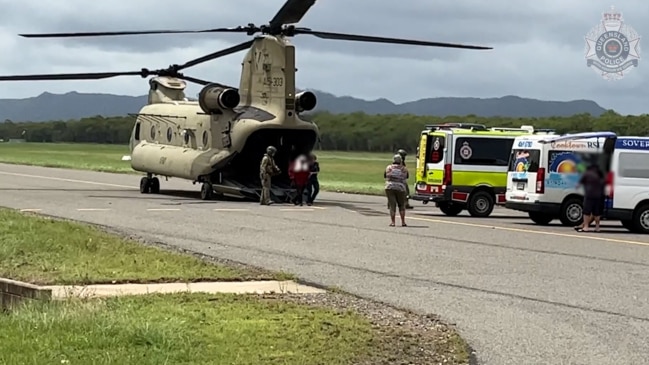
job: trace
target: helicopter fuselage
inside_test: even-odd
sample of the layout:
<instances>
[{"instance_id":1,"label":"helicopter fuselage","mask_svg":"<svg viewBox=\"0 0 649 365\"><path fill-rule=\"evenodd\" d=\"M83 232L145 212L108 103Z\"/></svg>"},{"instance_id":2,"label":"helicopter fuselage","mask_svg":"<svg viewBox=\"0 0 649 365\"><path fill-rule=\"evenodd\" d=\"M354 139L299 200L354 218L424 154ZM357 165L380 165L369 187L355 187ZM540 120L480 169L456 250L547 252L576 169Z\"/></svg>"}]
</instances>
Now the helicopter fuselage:
<instances>
[{"instance_id":1,"label":"helicopter fuselage","mask_svg":"<svg viewBox=\"0 0 649 365\"><path fill-rule=\"evenodd\" d=\"M318 128L312 123L294 117L290 122L255 107L245 107L219 114L208 115L202 112L197 102L176 102L170 103L151 104L143 107L138 115L132 132L130 144L131 154L131 165L134 170L154 175L181 178L199 182L216 182L216 177L243 180L246 184L257 182L259 173L259 163L269 145L275 146L278 151L275 158L278 165L283 172L287 171L288 161L298 154L311 152L318 137ZM283 174L277 179L286 180Z\"/></svg>"}]
</instances>

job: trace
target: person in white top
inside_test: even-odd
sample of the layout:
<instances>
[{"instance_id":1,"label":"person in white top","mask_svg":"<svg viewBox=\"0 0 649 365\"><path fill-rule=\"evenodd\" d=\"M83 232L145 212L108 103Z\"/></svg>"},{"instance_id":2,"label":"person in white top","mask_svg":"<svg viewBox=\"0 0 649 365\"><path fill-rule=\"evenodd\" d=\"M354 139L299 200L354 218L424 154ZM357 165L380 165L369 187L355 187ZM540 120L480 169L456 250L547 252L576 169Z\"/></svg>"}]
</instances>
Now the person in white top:
<instances>
[{"instance_id":1,"label":"person in white top","mask_svg":"<svg viewBox=\"0 0 649 365\"><path fill-rule=\"evenodd\" d=\"M304 155L299 155L293 162L289 170L289 174L296 190L296 194L293 201L295 205L303 205L304 196L304 192L307 185L310 173L309 165L307 157Z\"/></svg>"}]
</instances>

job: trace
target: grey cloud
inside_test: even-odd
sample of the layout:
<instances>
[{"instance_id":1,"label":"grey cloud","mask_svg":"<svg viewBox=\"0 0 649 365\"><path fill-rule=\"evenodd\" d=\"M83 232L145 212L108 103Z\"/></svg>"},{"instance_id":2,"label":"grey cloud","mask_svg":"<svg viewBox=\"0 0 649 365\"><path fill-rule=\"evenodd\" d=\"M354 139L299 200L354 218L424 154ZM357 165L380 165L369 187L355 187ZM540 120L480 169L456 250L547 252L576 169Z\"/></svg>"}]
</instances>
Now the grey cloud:
<instances>
[{"instance_id":1,"label":"grey cloud","mask_svg":"<svg viewBox=\"0 0 649 365\"><path fill-rule=\"evenodd\" d=\"M404 101L436 96L470 96L489 97L513 94L519 96L561 100L594 99L602 105L627 113L647 112L643 98L649 93L649 67L643 61L622 80L613 82L603 80L586 66L584 55L584 37L611 5L601 0L524 2L497 0L488 2L473 0L443 3L420 0L396 2L361 0L318 0L299 25L319 30L489 45L496 47L489 51L456 50L323 40L307 36L294 37L293 42L297 46L298 85L339 94ZM53 6L41 1L12 2L0 0L3 10L0 14L0 43L6 52L0 62L4 73L26 73L136 70L142 67L155 68L182 62L249 39L246 35L170 35L99 38L76 40L22 39L16 33L152 29L196 29L244 25L249 22L266 23L282 5L283 0L240 0L236 2L215 2L207 0L192 0L191 7L168 1L141 0L137 3L115 0L110 3L69 0ZM102 81L49 83L41 82L11 83L0 95L36 95L45 90L56 92L71 90L96 91L140 95L146 92L146 81L136 77ZM195 67L186 72L193 76L237 85L243 51L221 59ZM649 35L649 6L638 0L628 0L619 6L628 22L641 35ZM198 88L191 85L189 94L197 92Z\"/></svg>"},{"instance_id":2,"label":"grey cloud","mask_svg":"<svg viewBox=\"0 0 649 365\"><path fill-rule=\"evenodd\" d=\"M557 0L538 2L518 2L499 0L488 2L473 0L438 4L421 0L400 3L365 0L344 1L340 0L319 0L299 25L327 31L346 32L486 45L497 47L504 44L523 43L532 39L547 39L577 47L583 47L583 37L609 5L587 6L585 1L569 3ZM279 9L283 1L242 0L218 4L204 0L193 1L191 6L160 6L158 2L147 0L132 4L125 2L109 6L73 0L65 7L45 8L42 2L26 1L9 4L4 16L13 12L30 12L30 18L0 19L30 31L63 31L178 28L198 29L244 25L249 22L264 23ZM126 50L144 53L168 47L195 46L212 39L224 40L231 44L246 40L247 35L172 35L82 39L60 41L70 45L88 45L113 50ZM359 53L375 56L396 56L401 58L440 59L456 59L459 52L477 52L460 50L432 49L420 47L391 46L315 39L308 36L299 36L294 41L300 48L345 53ZM649 7L637 0L630 0L625 5L640 27L640 20L649 15ZM51 40L26 40L30 42L55 41Z\"/></svg>"}]
</instances>

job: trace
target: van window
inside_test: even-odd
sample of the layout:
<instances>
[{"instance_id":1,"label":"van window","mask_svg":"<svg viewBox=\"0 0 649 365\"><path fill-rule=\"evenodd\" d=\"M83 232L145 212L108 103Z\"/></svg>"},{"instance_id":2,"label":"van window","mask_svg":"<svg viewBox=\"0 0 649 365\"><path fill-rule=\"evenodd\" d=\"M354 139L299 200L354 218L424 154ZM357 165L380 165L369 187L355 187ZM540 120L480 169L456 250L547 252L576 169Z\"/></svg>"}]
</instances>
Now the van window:
<instances>
[{"instance_id":1,"label":"van window","mask_svg":"<svg viewBox=\"0 0 649 365\"><path fill-rule=\"evenodd\" d=\"M445 137L437 135L429 135L427 143L427 162L435 164L442 162L444 159Z\"/></svg>"},{"instance_id":2,"label":"van window","mask_svg":"<svg viewBox=\"0 0 649 365\"><path fill-rule=\"evenodd\" d=\"M649 179L649 160L646 153L641 153L623 152L619 154L618 175L622 177L631 178L642 178Z\"/></svg>"},{"instance_id":3,"label":"van window","mask_svg":"<svg viewBox=\"0 0 649 365\"><path fill-rule=\"evenodd\" d=\"M455 154L455 164L470 165L508 166L514 138L490 138L468 137L461 137L456 139Z\"/></svg>"},{"instance_id":4,"label":"van window","mask_svg":"<svg viewBox=\"0 0 649 365\"><path fill-rule=\"evenodd\" d=\"M509 171L516 172L525 172L536 173L538 170L540 162L540 150L526 149L516 149L512 151L510 156Z\"/></svg>"}]
</instances>

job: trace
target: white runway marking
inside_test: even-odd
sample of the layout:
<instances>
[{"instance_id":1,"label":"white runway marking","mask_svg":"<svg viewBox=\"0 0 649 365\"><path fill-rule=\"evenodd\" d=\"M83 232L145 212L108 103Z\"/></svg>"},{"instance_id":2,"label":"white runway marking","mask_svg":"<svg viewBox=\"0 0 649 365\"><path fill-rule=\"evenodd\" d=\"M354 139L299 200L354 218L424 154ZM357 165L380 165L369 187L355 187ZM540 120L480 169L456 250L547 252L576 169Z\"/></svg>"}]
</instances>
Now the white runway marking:
<instances>
[{"instance_id":1,"label":"white runway marking","mask_svg":"<svg viewBox=\"0 0 649 365\"><path fill-rule=\"evenodd\" d=\"M314 209L308 208L282 208L279 210L284 211L314 211Z\"/></svg>"},{"instance_id":2,"label":"white runway marking","mask_svg":"<svg viewBox=\"0 0 649 365\"><path fill-rule=\"evenodd\" d=\"M464 226L478 228L482 228L512 232L527 233L531 234L544 235L559 237L575 238L601 241L615 243L620 243L644 246L649 246L649 242L645 242L601 237L595 236L591 234L577 234L563 233L548 231L541 231L537 230L488 225L464 222L460 222L438 219L414 217L408 219L437 223Z\"/></svg>"},{"instance_id":3,"label":"white runway marking","mask_svg":"<svg viewBox=\"0 0 649 365\"><path fill-rule=\"evenodd\" d=\"M125 188L132 189L140 189L135 187L115 184L104 183L88 181L62 178L50 177L35 175L15 173L4 172L0 172L0 174L8 175L12 176L25 177L36 178L50 180L67 182L78 183L82 183L86 184L104 186Z\"/></svg>"},{"instance_id":4,"label":"white runway marking","mask_svg":"<svg viewBox=\"0 0 649 365\"><path fill-rule=\"evenodd\" d=\"M20 209L20 212L38 212L42 211L42 209Z\"/></svg>"},{"instance_id":5,"label":"white runway marking","mask_svg":"<svg viewBox=\"0 0 649 365\"><path fill-rule=\"evenodd\" d=\"M147 211L179 211L182 209L176 208L148 208Z\"/></svg>"}]
</instances>

